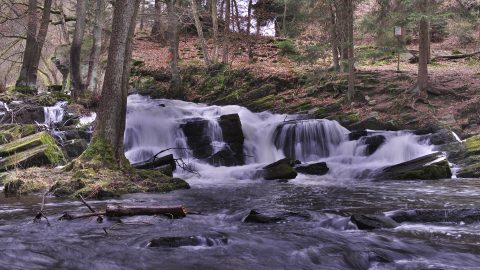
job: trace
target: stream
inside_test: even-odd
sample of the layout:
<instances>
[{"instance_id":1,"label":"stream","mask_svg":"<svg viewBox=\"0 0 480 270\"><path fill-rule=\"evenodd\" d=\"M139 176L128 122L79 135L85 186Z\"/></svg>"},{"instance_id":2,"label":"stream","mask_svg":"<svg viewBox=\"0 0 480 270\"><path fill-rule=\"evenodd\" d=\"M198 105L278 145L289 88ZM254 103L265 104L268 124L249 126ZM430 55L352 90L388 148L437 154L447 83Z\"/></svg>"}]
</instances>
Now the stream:
<instances>
[{"instance_id":1,"label":"stream","mask_svg":"<svg viewBox=\"0 0 480 270\"><path fill-rule=\"evenodd\" d=\"M371 155L365 155L366 144L361 140L349 140L347 130L334 121L304 119L300 116L279 115L268 113L253 113L239 106L210 106L170 100L153 100L133 94L129 98L125 139L127 158L132 162L139 162L162 150L175 147L169 152L193 165L200 175L177 170L175 174L190 183L191 189L162 194L131 194L108 200L88 202L95 208L102 209L106 204L147 205L185 205L190 213L186 218L172 220L166 217L142 216L107 220L98 224L94 218L74 221L57 221L64 212L88 212L86 208L78 201L48 197L44 210L52 226L44 220L33 224L33 218L41 205L42 196L8 197L0 196L0 269L359 269L480 269L480 223L404 223L393 229L361 231L350 220L350 215L386 212L404 209L451 209L479 207L480 183L474 179L450 179L431 181L410 181L372 180L372 173L384 167L419 157L434 152L434 146L407 131L393 132L368 131L385 137L385 142ZM245 140L243 148L245 155L244 165L228 167L215 167L195 156L180 125L200 119L208 122L206 130L213 154L225 148L222 131L216 123L219 116L235 113L240 116ZM260 179L256 170L277 160L291 155L303 162L325 162L330 169L327 175L319 176L299 174L295 179L285 183ZM252 209L264 214L273 215L284 214L285 218L278 222L261 224L242 222ZM173 245L160 241L154 239L185 239Z\"/></svg>"}]
</instances>

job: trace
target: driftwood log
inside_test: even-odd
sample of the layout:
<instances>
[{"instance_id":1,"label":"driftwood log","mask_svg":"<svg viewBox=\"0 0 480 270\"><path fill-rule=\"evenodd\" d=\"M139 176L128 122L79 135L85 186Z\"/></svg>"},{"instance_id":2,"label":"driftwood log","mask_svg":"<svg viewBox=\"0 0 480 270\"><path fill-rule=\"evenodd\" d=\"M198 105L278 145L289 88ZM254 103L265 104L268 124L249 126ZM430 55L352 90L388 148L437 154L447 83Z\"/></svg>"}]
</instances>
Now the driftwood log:
<instances>
[{"instance_id":1,"label":"driftwood log","mask_svg":"<svg viewBox=\"0 0 480 270\"><path fill-rule=\"evenodd\" d=\"M153 169L167 165L171 166L172 170L176 170L176 163L173 155L171 154L166 156L160 157L155 157L146 161L141 162L133 164L131 166L137 169Z\"/></svg>"},{"instance_id":2,"label":"driftwood log","mask_svg":"<svg viewBox=\"0 0 480 270\"><path fill-rule=\"evenodd\" d=\"M111 205L107 205L106 211L105 213L107 217L121 217L125 216L146 215L163 215L174 218L181 218L186 217L187 211L185 207L181 206L161 206L157 207L153 206L131 206Z\"/></svg>"},{"instance_id":3,"label":"driftwood log","mask_svg":"<svg viewBox=\"0 0 480 270\"><path fill-rule=\"evenodd\" d=\"M480 51L477 51L477 52L466 54L457 54L449 55L437 56L432 59L432 61L439 60L451 60L462 59L472 57L480 54Z\"/></svg>"}]
</instances>

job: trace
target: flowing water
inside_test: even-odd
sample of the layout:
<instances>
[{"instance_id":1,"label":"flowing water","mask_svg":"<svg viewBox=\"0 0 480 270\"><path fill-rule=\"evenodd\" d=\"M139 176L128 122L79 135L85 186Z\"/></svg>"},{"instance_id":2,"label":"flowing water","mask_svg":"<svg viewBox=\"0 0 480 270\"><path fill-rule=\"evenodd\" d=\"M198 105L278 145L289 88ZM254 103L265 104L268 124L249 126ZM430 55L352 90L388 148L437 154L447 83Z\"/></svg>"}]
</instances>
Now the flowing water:
<instances>
[{"instance_id":1,"label":"flowing water","mask_svg":"<svg viewBox=\"0 0 480 270\"><path fill-rule=\"evenodd\" d=\"M359 231L349 220L350 215L356 213L375 213L406 209L477 208L480 191L479 180L451 179L436 181L374 181L370 179L371 173L383 167L434 152L434 147L407 132L369 132L385 137L385 142L371 155L365 155L365 140L349 141L347 130L335 122L324 120L310 120L297 116L262 113L253 113L239 106L209 106L170 100L154 100L134 95L129 98L125 145L127 157L133 162L142 161L167 148L174 148L171 153L193 164L200 175L176 172L191 184L192 188L165 194L134 194L111 200L90 202L94 207L100 209L108 203L119 203L133 205L185 205L191 214L182 219L172 220L161 217L136 217L108 220L100 224L93 219L74 221L56 221L63 212L88 212L83 205L76 201L48 198L45 211L50 220L51 227L44 221L34 224L32 220L41 203L41 197L0 198L0 269L480 269L480 223L403 223L398 228L369 231ZM224 147L222 130L217 121L220 115L239 113L245 138L244 150L246 161L244 166L228 167L214 167L194 158L180 125L195 119L208 120L207 131L214 153ZM325 161L331 169L326 176L301 175L287 183L258 179L256 170L285 156L292 156L304 162ZM269 215L286 214L284 221L268 224L243 223L243 218L253 209ZM183 237L196 240L180 247L151 247L150 240L163 237Z\"/></svg>"}]
</instances>

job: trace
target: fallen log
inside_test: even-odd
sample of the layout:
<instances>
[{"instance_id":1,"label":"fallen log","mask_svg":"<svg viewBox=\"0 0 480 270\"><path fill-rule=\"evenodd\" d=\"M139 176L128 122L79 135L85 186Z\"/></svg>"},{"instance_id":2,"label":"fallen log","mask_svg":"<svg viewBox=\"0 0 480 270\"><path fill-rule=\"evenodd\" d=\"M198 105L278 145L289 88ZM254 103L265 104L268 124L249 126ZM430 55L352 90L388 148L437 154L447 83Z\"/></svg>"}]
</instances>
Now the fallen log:
<instances>
[{"instance_id":1,"label":"fallen log","mask_svg":"<svg viewBox=\"0 0 480 270\"><path fill-rule=\"evenodd\" d=\"M173 155L171 154L166 156L160 157L153 157L153 158L146 161L141 162L133 164L131 166L137 169L153 169L167 165L170 165L173 171L176 169L176 163Z\"/></svg>"},{"instance_id":2,"label":"fallen log","mask_svg":"<svg viewBox=\"0 0 480 270\"><path fill-rule=\"evenodd\" d=\"M180 206L166 206L168 207L162 206L157 207L149 206L131 206L111 205L107 205L105 216L110 217L135 216L136 215L164 215L173 218L181 218L186 217L187 211L186 207Z\"/></svg>"},{"instance_id":3,"label":"fallen log","mask_svg":"<svg viewBox=\"0 0 480 270\"><path fill-rule=\"evenodd\" d=\"M477 52L466 54L461 54L445 55L437 56L432 59L432 61L441 60L454 60L467 58L475 56L480 54L480 51L477 51Z\"/></svg>"},{"instance_id":4,"label":"fallen log","mask_svg":"<svg viewBox=\"0 0 480 270\"><path fill-rule=\"evenodd\" d=\"M69 212L65 212L62 216L57 219L60 220L73 220L87 218L93 217L97 217L97 218L105 215L105 212L92 213L84 214L78 214L78 215L67 213Z\"/></svg>"}]
</instances>

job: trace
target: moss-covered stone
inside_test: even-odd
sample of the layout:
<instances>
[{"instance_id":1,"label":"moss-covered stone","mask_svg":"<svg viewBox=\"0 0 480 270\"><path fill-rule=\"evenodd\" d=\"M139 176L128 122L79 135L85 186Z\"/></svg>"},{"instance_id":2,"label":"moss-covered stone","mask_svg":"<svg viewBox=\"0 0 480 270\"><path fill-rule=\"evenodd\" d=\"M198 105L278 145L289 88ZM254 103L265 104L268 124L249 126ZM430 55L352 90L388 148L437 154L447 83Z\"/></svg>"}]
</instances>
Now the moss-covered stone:
<instances>
[{"instance_id":1,"label":"moss-covered stone","mask_svg":"<svg viewBox=\"0 0 480 270\"><path fill-rule=\"evenodd\" d=\"M41 132L20 139L0 146L0 156L4 156L3 157L12 155L16 153L20 153L26 150L32 149L32 148L42 149L50 162L53 164L60 164L64 162L64 158L62 152L56 144L53 138L46 132ZM38 146L45 146L41 148L38 148Z\"/></svg>"},{"instance_id":2,"label":"moss-covered stone","mask_svg":"<svg viewBox=\"0 0 480 270\"><path fill-rule=\"evenodd\" d=\"M480 135L476 135L469 138L465 141L465 147L467 155L468 156L476 155L480 155Z\"/></svg>"},{"instance_id":3,"label":"moss-covered stone","mask_svg":"<svg viewBox=\"0 0 480 270\"><path fill-rule=\"evenodd\" d=\"M380 174L378 178L382 179L405 180L430 180L443 179L450 178L452 175L449 163L445 157L439 152L421 157L405 162L385 168Z\"/></svg>"},{"instance_id":4,"label":"moss-covered stone","mask_svg":"<svg viewBox=\"0 0 480 270\"><path fill-rule=\"evenodd\" d=\"M15 93L19 93L21 94L30 96L38 94L37 93L37 89L33 87L25 86L12 86L7 89L7 92Z\"/></svg>"},{"instance_id":5,"label":"moss-covered stone","mask_svg":"<svg viewBox=\"0 0 480 270\"><path fill-rule=\"evenodd\" d=\"M461 178L480 178L480 162L478 162L461 169L462 170L458 171L457 176Z\"/></svg>"},{"instance_id":6,"label":"moss-covered stone","mask_svg":"<svg viewBox=\"0 0 480 270\"><path fill-rule=\"evenodd\" d=\"M8 124L6 125L0 125L0 144L5 144L24 137L35 134L37 131L37 125L33 124Z\"/></svg>"}]
</instances>

